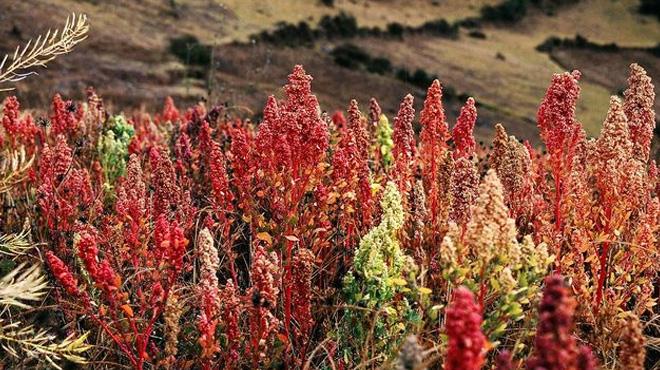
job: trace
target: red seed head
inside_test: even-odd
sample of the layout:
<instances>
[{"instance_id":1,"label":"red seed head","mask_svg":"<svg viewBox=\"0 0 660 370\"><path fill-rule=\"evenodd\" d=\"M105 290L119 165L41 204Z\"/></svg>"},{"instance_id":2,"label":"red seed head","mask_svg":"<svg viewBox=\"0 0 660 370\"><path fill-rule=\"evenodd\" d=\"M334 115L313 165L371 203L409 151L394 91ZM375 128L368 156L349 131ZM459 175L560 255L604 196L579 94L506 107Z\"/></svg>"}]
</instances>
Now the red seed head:
<instances>
[{"instance_id":1,"label":"red seed head","mask_svg":"<svg viewBox=\"0 0 660 370\"><path fill-rule=\"evenodd\" d=\"M481 330L482 317L481 313L481 309L475 301L474 296L466 287L460 287L454 292L452 300L447 310L446 328L449 339L446 358L444 366L444 370L476 370L481 369L484 361L486 339Z\"/></svg>"},{"instance_id":2,"label":"red seed head","mask_svg":"<svg viewBox=\"0 0 660 370\"><path fill-rule=\"evenodd\" d=\"M581 75L579 71L576 70L571 73L555 74L538 111L537 115L538 125L541 137L545 143L547 148L550 153L561 152L565 142L571 135L575 131L574 126L578 124L575 117L575 112L577 100L580 92L578 81Z\"/></svg>"},{"instance_id":3,"label":"red seed head","mask_svg":"<svg viewBox=\"0 0 660 370\"><path fill-rule=\"evenodd\" d=\"M466 158L474 154L474 152L476 145L473 132L477 117L477 113L474 99L470 97L461 109L457 122L452 131L452 135L456 148L454 155L454 159L462 158Z\"/></svg>"}]
</instances>

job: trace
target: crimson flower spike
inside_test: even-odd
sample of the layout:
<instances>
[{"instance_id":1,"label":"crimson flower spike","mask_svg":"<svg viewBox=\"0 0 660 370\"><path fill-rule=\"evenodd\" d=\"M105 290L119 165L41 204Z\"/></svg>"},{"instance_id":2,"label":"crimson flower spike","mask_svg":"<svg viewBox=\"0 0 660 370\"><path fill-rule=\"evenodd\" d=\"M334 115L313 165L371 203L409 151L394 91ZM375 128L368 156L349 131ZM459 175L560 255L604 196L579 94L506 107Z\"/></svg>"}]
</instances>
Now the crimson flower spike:
<instances>
[{"instance_id":1,"label":"crimson flower spike","mask_svg":"<svg viewBox=\"0 0 660 370\"><path fill-rule=\"evenodd\" d=\"M555 191L554 208L554 217L555 231L558 235L563 227L563 217L561 209L565 191L565 180L570 174L576 145L583 139L583 130L575 116L575 110L580 91L578 81L581 75L579 71L575 70L571 73L554 74L537 114L537 118L540 135L545 144L550 157L551 171L554 182ZM561 245L556 245L556 262L561 260Z\"/></svg>"},{"instance_id":2,"label":"crimson flower spike","mask_svg":"<svg viewBox=\"0 0 660 370\"><path fill-rule=\"evenodd\" d=\"M581 75L579 71L575 70L571 73L555 74L538 111L537 117L540 134L550 154L561 152L565 142L574 133L574 126L578 125L575 115L576 104L580 92L580 88L578 82Z\"/></svg>"},{"instance_id":3,"label":"crimson flower spike","mask_svg":"<svg viewBox=\"0 0 660 370\"><path fill-rule=\"evenodd\" d=\"M371 130L375 129L379 121L382 111L376 99L372 97L370 100L370 106L369 119Z\"/></svg>"},{"instance_id":4,"label":"crimson flower spike","mask_svg":"<svg viewBox=\"0 0 660 370\"><path fill-rule=\"evenodd\" d=\"M444 366L444 370L476 370L481 369L484 359L486 339L481 330L482 317L481 308L475 301L474 296L470 290L465 287L460 287L454 292L452 300L447 310L446 329L448 337L448 342L447 353Z\"/></svg>"},{"instance_id":5,"label":"crimson flower spike","mask_svg":"<svg viewBox=\"0 0 660 370\"><path fill-rule=\"evenodd\" d=\"M447 141L450 137L449 131L442 102L442 88L440 82L436 79L429 87L420 118L422 129L420 135L420 155L424 188L427 189L430 214L432 224L435 225L437 217L439 198L438 181L440 168L447 146Z\"/></svg>"},{"instance_id":6,"label":"crimson flower spike","mask_svg":"<svg viewBox=\"0 0 660 370\"><path fill-rule=\"evenodd\" d=\"M416 155L416 147L414 133L412 124L414 117L413 96L408 94L400 104L400 108L394 123L393 138L394 144L393 153L395 160L396 177L398 182L399 189L406 194L412 183L411 180L413 176L413 161Z\"/></svg>"},{"instance_id":7,"label":"crimson flower spike","mask_svg":"<svg viewBox=\"0 0 660 370\"><path fill-rule=\"evenodd\" d=\"M362 115L360 111L356 100L352 99L349 106L348 113L348 128L353 131L353 135L355 139L358 151L363 161L368 161L369 155L369 135L362 123Z\"/></svg>"},{"instance_id":8,"label":"crimson flower spike","mask_svg":"<svg viewBox=\"0 0 660 370\"><path fill-rule=\"evenodd\" d=\"M637 64L630 65L630 75L628 81L629 87L624 93L625 100L623 108L627 117L631 138L634 144L634 156L645 162L649 159L650 148L656 123L654 106L655 94L654 87L650 78L642 67Z\"/></svg>"},{"instance_id":9,"label":"crimson flower spike","mask_svg":"<svg viewBox=\"0 0 660 370\"><path fill-rule=\"evenodd\" d=\"M339 110L332 114L331 119L332 123L337 131L343 133L347 125L345 116L344 116L343 112Z\"/></svg>"},{"instance_id":10,"label":"crimson flower spike","mask_svg":"<svg viewBox=\"0 0 660 370\"><path fill-rule=\"evenodd\" d=\"M442 102L442 98L443 94L440 82L436 78L427 91L427 95L424 102L424 106L420 114L420 122L422 126L422 130L420 136L422 147L426 146L430 147L434 145L446 148L446 142L450 137L447 123L445 117L445 113Z\"/></svg>"},{"instance_id":11,"label":"crimson flower spike","mask_svg":"<svg viewBox=\"0 0 660 370\"><path fill-rule=\"evenodd\" d=\"M165 101L162 113L162 122L169 122L173 123L178 121L180 117L179 111L176 107L172 98L168 96Z\"/></svg>"},{"instance_id":12,"label":"crimson flower spike","mask_svg":"<svg viewBox=\"0 0 660 370\"><path fill-rule=\"evenodd\" d=\"M46 260L55 278L61 286L65 289L67 293L73 297L79 297L81 293L78 287L78 282L64 262L60 259L51 251L46 251Z\"/></svg>"},{"instance_id":13,"label":"crimson flower spike","mask_svg":"<svg viewBox=\"0 0 660 370\"><path fill-rule=\"evenodd\" d=\"M17 134L19 130L19 120L20 110L19 112L20 104L15 96L11 96L5 99L3 109L2 126L4 127L5 131L9 136L13 138Z\"/></svg>"},{"instance_id":14,"label":"crimson flower spike","mask_svg":"<svg viewBox=\"0 0 660 370\"><path fill-rule=\"evenodd\" d=\"M526 369L531 370L550 370L577 369L592 370L596 368L595 359L590 354L590 348L578 345L573 334L576 303L565 284L562 276L557 274L546 277L543 297L539 306L539 321L536 332L533 355L526 361Z\"/></svg>"},{"instance_id":15,"label":"crimson flower spike","mask_svg":"<svg viewBox=\"0 0 660 370\"><path fill-rule=\"evenodd\" d=\"M304 176L311 168L316 166L326 152L329 141L327 124L320 116L320 109L316 98L311 91L311 85L312 77L306 73L302 66L296 65L293 71L289 76L287 85L285 87L286 98L283 102L280 110L282 130L285 134L291 150L293 171L296 177Z\"/></svg>"},{"instance_id":16,"label":"crimson flower spike","mask_svg":"<svg viewBox=\"0 0 660 370\"><path fill-rule=\"evenodd\" d=\"M461 110L457 122L452 131L452 136L457 150L454 153L454 159L465 158L469 157L474 154L474 152L476 145L473 132L477 117L477 113L474 99L470 96Z\"/></svg>"}]
</instances>

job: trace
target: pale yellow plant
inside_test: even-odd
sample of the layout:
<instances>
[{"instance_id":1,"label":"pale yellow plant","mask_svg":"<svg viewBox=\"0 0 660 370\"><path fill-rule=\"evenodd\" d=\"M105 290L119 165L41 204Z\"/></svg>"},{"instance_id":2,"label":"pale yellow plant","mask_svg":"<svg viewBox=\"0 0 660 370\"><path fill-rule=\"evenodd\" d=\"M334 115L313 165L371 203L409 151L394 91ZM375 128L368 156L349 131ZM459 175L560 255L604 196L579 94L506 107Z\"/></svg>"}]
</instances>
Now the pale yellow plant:
<instances>
[{"instance_id":1,"label":"pale yellow plant","mask_svg":"<svg viewBox=\"0 0 660 370\"><path fill-rule=\"evenodd\" d=\"M10 355L16 358L36 359L40 361L45 361L55 368L60 369L56 362L65 359L75 363L84 364L87 360L81 355L92 347L85 343L88 333L76 337L72 334L63 340L58 341L56 336L43 329L10 320L12 315L11 308L27 309L31 308L29 302L40 302L44 297L48 288L48 284L40 263L36 263L30 266L26 263L22 263L0 279L0 304L4 318L0 316L0 346Z\"/></svg>"},{"instance_id":2,"label":"pale yellow plant","mask_svg":"<svg viewBox=\"0 0 660 370\"><path fill-rule=\"evenodd\" d=\"M0 254L10 257L16 257L22 255L30 249L34 247L33 243L29 239L31 229L29 220L26 220L22 230L18 233L0 235Z\"/></svg>"},{"instance_id":3,"label":"pale yellow plant","mask_svg":"<svg viewBox=\"0 0 660 370\"><path fill-rule=\"evenodd\" d=\"M31 307L24 301L40 301L46 293L47 285L46 278L41 268L40 264L36 264L26 267L27 263L22 263L0 279L0 304L6 307L11 306L22 308L27 308Z\"/></svg>"},{"instance_id":4,"label":"pale yellow plant","mask_svg":"<svg viewBox=\"0 0 660 370\"><path fill-rule=\"evenodd\" d=\"M30 265L24 261L0 279L0 345L7 354L21 361L25 359L45 362L54 368L60 369L57 363L65 359L75 363L84 364L87 360L81 355L92 347L86 343L87 333L77 337L73 334L62 340L46 331L29 324L11 320L18 312L11 309L31 309L31 303L41 302L46 295L48 288L48 283L40 262L36 262ZM30 242L30 223L27 219L22 230L19 234L0 235L0 254L13 259L23 256L36 245Z\"/></svg>"},{"instance_id":5,"label":"pale yellow plant","mask_svg":"<svg viewBox=\"0 0 660 370\"><path fill-rule=\"evenodd\" d=\"M88 333L75 338L72 334L60 342L55 341L56 337L45 330L36 328L32 325L23 326L21 322L14 322L6 323L0 319L0 342L4 350L10 355L17 358L27 356L24 358L36 358L44 360L54 368L61 369L57 362L65 359L72 362L80 364L85 364L86 360L81 354L88 350L92 347L85 343Z\"/></svg>"},{"instance_id":6,"label":"pale yellow plant","mask_svg":"<svg viewBox=\"0 0 660 370\"><path fill-rule=\"evenodd\" d=\"M23 147L16 149L9 149L3 152L0 156L0 194L6 193L10 190L17 184L27 179L28 173L32 166L34 160L34 156L28 157Z\"/></svg>"},{"instance_id":7,"label":"pale yellow plant","mask_svg":"<svg viewBox=\"0 0 660 370\"><path fill-rule=\"evenodd\" d=\"M46 68L47 64L58 56L69 53L75 46L87 38L89 27L86 15L78 15L74 13L66 19L65 25L61 31L56 29L55 31L48 30L45 35L40 35L34 40L30 40L24 47L18 46L12 56L6 54L0 63L0 91L8 91L13 90L13 87L2 87L3 84L14 83L22 80L31 75L36 73L33 69L39 67Z\"/></svg>"}]
</instances>

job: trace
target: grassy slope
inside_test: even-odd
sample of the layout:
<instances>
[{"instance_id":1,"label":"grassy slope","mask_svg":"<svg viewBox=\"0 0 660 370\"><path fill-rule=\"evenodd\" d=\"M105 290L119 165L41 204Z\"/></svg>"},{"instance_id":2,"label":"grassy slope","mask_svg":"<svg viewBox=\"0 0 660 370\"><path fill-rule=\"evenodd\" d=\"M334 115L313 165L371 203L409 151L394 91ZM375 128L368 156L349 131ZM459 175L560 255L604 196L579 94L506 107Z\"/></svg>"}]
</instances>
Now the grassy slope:
<instances>
[{"instance_id":1,"label":"grassy slope","mask_svg":"<svg viewBox=\"0 0 660 370\"><path fill-rule=\"evenodd\" d=\"M266 27L274 26L278 21L297 22L305 20L314 25L324 15L332 15L344 11L353 15L359 20L361 26L382 26L391 22L397 22L415 27L427 21L443 18L451 21L471 16L476 16L481 6L485 4L496 4L499 0L438 0L434 1L426 0L411 1L407 0L335 0L335 7L324 6L318 1L313 0L305 1L294 0L274 1L258 1L228 0L223 2L241 22L232 22L230 34L235 38L241 39Z\"/></svg>"},{"instance_id":2,"label":"grassy slope","mask_svg":"<svg viewBox=\"0 0 660 370\"><path fill-rule=\"evenodd\" d=\"M48 3L33 0L11 3L0 19L0 35L11 35L0 40L0 50L7 50L48 27L57 27L69 11L86 12L90 17L92 27L90 39L74 53L61 59L40 76L18 85L18 93L31 105L43 104L56 90L78 97L87 85L99 86L103 95L121 107L140 101L148 105L158 104L167 95L190 100L205 95L204 80L183 81L183 66L167 52L168 39L176 34L192 33L205 43L217 45L219 69L216 75L215 92L219 100L244 103L251 111L260 110L267 93L278 91L293 63L303 63L316 78L314 86L324 109L342 109L353 96L366 104L367 97L378 96L385 110L394 113L401 97L410 90L421 98L423 91L390 78L348 71L335 66L325 51L330 46L323 42L314 49L282 49L264 45L241 47L225 44L231 40L245 40L248 35L273 26L280 20L296 22L304 19L314 24L323 14L334 14L342 10L355 14L361 25L382 25L393 20L413 26L436 18L456 19L477 14L481 2L453 0L439 1L417 1L413 7L406 0L336 0L335 8L328 8L315 1L284 0L273 2L235 0L219 1L177 1L174 9L166 1L146 0L140 2L55 0ZM616 42L622 46L650 46L660 38L660 23L651 18L638 16L633 10L636 0L583 0L578 5L563 9L553 18L534 11L520 24L512 28L485 27L486 40L473 39L463 34L459 41L419 36L407 38L405 42L363 39L353 40L375 54L387 56L396 65L410 69L423 68L438 75L459 91L472 94L485 106L480 109L481 122L489 126L495 121L502 121L519 137L536 137L533 125L536 110L552 74L570 65L584 69L583 90L578 115L592 135L596 133L604 116L609 95L617 91L627 71L623 68L609 69L601 67L611 59L593 58L588 53L547 55L536 51L534 47L551 35L573 37L577 32L598 43ZM9 32L15 24L21 32L21 38ZM459 106L453 102L449 107L451 117ZM487 136L489 128L480 129L480 136ZM626 61L632 56L623 54L617 60ZM494 58L499 51L506 60Z\"/></svg>"},{"instance_id":3,"label":"grassy slope","mask_svg":"<svg viewBox=\"0 0 660 370\"><path fill-rule=\"evenodd\" d=\"M559 16L550 17L539 13L533 14L513 29L487 27L484 31L488 38L484 40L462 37L460 42L420 36L404 43L361 41L361 45L376 55L392 55L389 50L397 50L393 57L395 65L404 63L436 73L447 83L472 94L480 101L521 119L533 120L538 106L552 74L565 70L546 54L537 52L534 48L549 36L573 37L577 33L597 42L615 42L622 46L651 46L660 39L660 28L655 20L633 14L630 10L636 1L582 1L579 5L561 11ZM585 78L582 83L582 96L578 108L578 117L585 125L589 133L596 134L605 115L609 96L619 89L611 89L611 84L602 84L602 80L612 77L600 75L600 79ZM596 61L588 56L565 64L582 69L594 70L593 62L609 63L601 58ZM617 80L625 79L627 67L609 72L615 75ZM506 60L496 59L496 53L501 53ZM646 58L652 63L656 58Z\"/></svg>"}]
</instances>

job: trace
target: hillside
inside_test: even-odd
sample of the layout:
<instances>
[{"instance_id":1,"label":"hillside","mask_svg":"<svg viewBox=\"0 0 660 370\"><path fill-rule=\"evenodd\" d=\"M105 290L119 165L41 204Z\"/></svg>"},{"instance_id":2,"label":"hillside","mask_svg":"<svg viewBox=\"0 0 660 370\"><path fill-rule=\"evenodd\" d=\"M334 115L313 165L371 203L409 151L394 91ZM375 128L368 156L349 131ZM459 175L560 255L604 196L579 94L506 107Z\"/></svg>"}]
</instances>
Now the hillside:
<instances>
[{"instance_id":1,"label":"hillside","mask_svg":"<svg viewBox=\"0 0 660 370\"><path fill-rule=\"evenodd\" d=\"M406 34L402 39L365 37L346 39L318 40L312 47L288 48L261 42L250 42L249 35L273 28L280 22L307 22L314 28L322 16L344 12L354 15L360 27L384 26L393 21L412 27L441 18L451 21L478 16L482 5L499 1L419 1L413 6L402 0L363 1L339 0L331 8L319 2L281 1L268 3L248 1L83 1L61 0L49 2L27 0L10 4L0 16L0 51L7 52L40 32L60 25L69 11L88 13L92 27L90 38L76 51L54 63L38 76L18 84L16 93L27 107L45 103L56 92L79 99L88 85L96 86L107 102L119 110L129 110L140 105L159 106L166 95L172 95L182 105L210 95L211 103L222 102L232 107L237 100L246 105L235 111L257 114L261 109L268 91L276 94L294 64L302 63L315 78L313 86L324 110L345 109L350 98L357 98L364 106L369 97L376 96L387 113L394 114L401 99L408 91L422 99L425 89L397 79L394 74L382 75L347 69L335 64L330 53L336 46L351 43L373 56L386 58L397 68L420 69L437 76L459 94L474 96L480 104L478 137L490 141L490 129L497 120L505 123L513 134L525 138L535 137L535 112L552 73L575 67L584 71L578 115L590 134L597 133L605 114L609 95L619 92L624 85L628 64L637 60L646 67L652 77L657 78L658 58L646 52L627 48L652 47L660 38L660 23L653 18L637 14L635 0L588 0L559 8L551 15L537 9L529 9L523 20L513 25L483 24L479 30L483 37L470 37L468 29L460 28L457 39L424 34ZM208 68L188 68L169 51L170 39L193 34L202 44L214 46L214 69L209 79ZM538 52L535 47L550 37L574 37L577 33L596 43L616 43L620 48L617 52L604 55L592 50L555 50L551 53ZM456 98L447 100L450 117L454 117L462 101Z\"/></svg>"}]
</instances>

